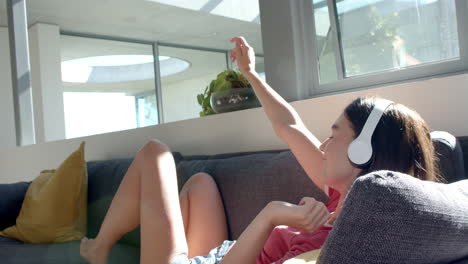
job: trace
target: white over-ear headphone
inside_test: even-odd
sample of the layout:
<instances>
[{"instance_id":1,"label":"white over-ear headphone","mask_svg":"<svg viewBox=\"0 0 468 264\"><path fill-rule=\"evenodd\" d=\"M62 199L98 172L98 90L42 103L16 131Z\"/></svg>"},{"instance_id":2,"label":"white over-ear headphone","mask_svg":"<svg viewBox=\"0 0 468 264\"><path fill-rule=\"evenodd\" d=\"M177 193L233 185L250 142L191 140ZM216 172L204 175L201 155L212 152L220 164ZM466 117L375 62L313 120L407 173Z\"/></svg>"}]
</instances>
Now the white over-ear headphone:
<instances>
[{"instance_id":1,"label":"white over-ear headphone","mask_svg":"<svg viewBox=\"0 0 468 264\"><path fill-rule=\"evenodd\" d=\"M365 124L361 132L357 138L349 145L348 150L348 156L350 161L354 164L359 167L365 166L370 160L372 156L373 152L371 141L373 133L381 118L386 109L394 102L384 99L377 99L374 106L372 111L367 119Z\"/></svg>"}]
</instances>

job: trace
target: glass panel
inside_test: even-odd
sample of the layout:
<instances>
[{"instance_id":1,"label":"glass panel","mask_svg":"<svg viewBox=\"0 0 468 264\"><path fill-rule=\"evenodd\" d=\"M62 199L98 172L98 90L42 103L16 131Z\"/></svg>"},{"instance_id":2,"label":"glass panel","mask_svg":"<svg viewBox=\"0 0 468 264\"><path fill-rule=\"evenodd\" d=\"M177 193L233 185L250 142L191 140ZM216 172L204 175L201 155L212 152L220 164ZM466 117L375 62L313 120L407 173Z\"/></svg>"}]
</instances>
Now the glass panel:
<instances>
[{"instance_id":1,"label":"glass panel","mask_svg":"<svg viewBox=\"0 0 468 264\"><path fill-rule=\"evenodd\" d=\"M319 72L320 83L326 83L338 80L338 77L336 63L335 59L336 57L335 50L333 44L333 36L331 30L330 22L329 13L326 0L313 0L315 28L316 36L315 35L316 43L318 60Z\"/></svg>"},{"instance_id":2,"label":"glass panel","mask_svg":"<svg viewBox=\"0 0 468 264\"><path fill-rule=\"evenodd\" d=\"M123 130L158 124L157 111L155 95L154 68L152 46L132 43L61 35L62 84L63 83L66 138L70 138ZM167 60L170 58L160 58L160 60Z\"/></svg>"},{"instance_id":3,"label":"glass panel","mask_svg":"<svg viewBox=\"0 0 468 264\"><path fill-rule=\"evenodd\" d=\"M226 53L202 51L193 49L188 49L160 46L159 49L160 56L166 56L179 59L176 62L171 60L161 61L161 81L164 122L170 122L199 117L202 110L201 106L198 104L197 95L202 94L213 79L221 72L227 69L226 60ZM178 73L170 74L174 69L178 69Z\"/></svg>"},{"instance_id":4,"label":"glass panel","mask_svg":"<svg viewBox=\"0 0 468 264\"><path fill-rule=\"evenodd\" d=\"M137 116L138 126L141 127L157 124L159 123L158 120L159 120L157 108L157 102L155 94L149 94L137 98L138 111Z\"/></svg>"},{"instance_id":5,"label":"glass panel","mask_svg":"<svg viewBox=\"0 0 468 264\"><path fill-rule=\"evenodd\" d=\"M346 76L352 76L379 71L399 69L429 63L452 59L459 57L459 49L455 5L455 0L370 0L364 1L344 0L337 3L337 10L343 48Z\"/></svg>"}]
</instances>

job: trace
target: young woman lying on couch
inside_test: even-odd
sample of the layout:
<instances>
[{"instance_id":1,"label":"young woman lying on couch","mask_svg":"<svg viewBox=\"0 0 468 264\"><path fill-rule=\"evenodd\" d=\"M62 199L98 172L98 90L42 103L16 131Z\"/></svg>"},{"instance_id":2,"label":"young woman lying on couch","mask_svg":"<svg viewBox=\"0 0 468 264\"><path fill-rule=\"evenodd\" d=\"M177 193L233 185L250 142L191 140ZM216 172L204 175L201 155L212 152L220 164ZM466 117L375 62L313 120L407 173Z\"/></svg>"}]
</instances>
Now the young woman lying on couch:
<instances>
[{"instance_id":1,"label":"young woman lying on couch","mask_svg":"<svg viewBox=\"0 0 468 264\"><path fill-rule=\"evenodd\" d=\"M141 225L141 250L140 263L146 264L181 263L217 263L228 264L279 263L305 252L321 248L340 213L344 198L357 177L378 170L391 170L405 173L421 179L434 181L438 179L434 148L432 144L428 127L419 114L403 105L379 98L358 98L349 104L333 124L331 136L322 143L308 130L295 110L261 78L254 69L255 61L254 51L242 36L231 39L235 44L231 54L232 62L237 61L238 67L252 85L276 133L289 147L311 180L331 198L326 204L304 196L298 205L277 201L270 202L249 225L236 242L227 240L227 227L222 201L215 182L209 175L202 173L192 176L178 195L176 169L170 150L165 144L156 140L148 142L137 154L120 185L96 238L82 240L80 254L92 264L104 264L112 247L124 234Z\"/></svg>"}]
</instances>

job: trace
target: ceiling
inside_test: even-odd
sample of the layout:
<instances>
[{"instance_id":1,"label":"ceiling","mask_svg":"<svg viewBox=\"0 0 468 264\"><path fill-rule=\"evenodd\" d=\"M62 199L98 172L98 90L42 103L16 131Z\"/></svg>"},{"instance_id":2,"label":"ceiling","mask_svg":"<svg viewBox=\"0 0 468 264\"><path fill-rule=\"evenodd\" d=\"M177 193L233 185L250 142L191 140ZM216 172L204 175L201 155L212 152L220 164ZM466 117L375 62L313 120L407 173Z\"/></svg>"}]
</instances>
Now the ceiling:
<instances>
[{"instance_id":1,"label":"ceiling","mask_svg":"<svg viewBox=\"0 0 468 264\"><path fill-rule=\"evenodd\" d=\"M222 49L230 49L232 46L229 39L237 35L243 35L255 49L259 53L263 53L260 24L216 15L206 12L187 9L145 0L27 0L28 23L30 26L38 22L60 25L61 30L110 36L153 41L158 41ZM0 0L0 26L7 26L6 7L6 0ZM205 0L209 2L213 0Z\"/></svg>"},{"instance_id":2,"label":"ceiling","mask_svg":"<svg viewBox=\"0 0 468 264\"><path fill-rule=\"evenodd\" d=\"M234 36L240 35L244 36L259 54L263 53L260 24L255 21L249 22L199 11L143 0L27 0L27 7L28 25L32 27L36 23L44 23L58 25L60 30L64 31L148 41L158 41L207 48L230 50L234 46L228 41ZM66 36L61 36L61 53L62 61L79 58L95 56L123 54L152 54L152 46L125 42ZM163 84L187 80L195 77L218 72L224 69L226 60L225 55L184 49L161 47L159 54L184 59L191 64L189 70L177 75L164 78ZM106 84L78 84L64 83L64 91L125 92L131 94L143 93L149 90L154 90L154 80L141 81ZM0 26L7 26L6 5L6 0L0 0ZM214 0L205 0L210 3Z\"/></svg>"}]
</instances>

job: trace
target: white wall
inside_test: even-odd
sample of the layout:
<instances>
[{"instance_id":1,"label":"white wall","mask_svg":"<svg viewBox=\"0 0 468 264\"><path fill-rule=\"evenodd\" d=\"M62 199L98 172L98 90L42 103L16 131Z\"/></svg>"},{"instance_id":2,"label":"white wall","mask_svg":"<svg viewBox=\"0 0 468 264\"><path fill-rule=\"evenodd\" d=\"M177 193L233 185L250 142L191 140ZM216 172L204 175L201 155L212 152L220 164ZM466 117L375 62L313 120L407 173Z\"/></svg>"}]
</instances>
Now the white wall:
<instances>
[{"instance_id":1,"label":"white wall","mask_svg":"<svg viewBox=\"0 0 468 264\"><path fill-rule=\"evenodd\" d=\"M133 156L140 147L151 138L158 138L170 146L173 151L178 151L185 155L200 154L209 154L246 151L288 148L285 144L277 138L262 108L240 111L137 129L93 136L33 145L1 151L0 156L0 182L4 183L33 179L40 170L58 166L79 144L82 140L86 141L86 160L100 160ZM432 130L445 130L457 136L468 135L468 119L466 115L468 108L466 101L468 97L468 74L460 75L391 86L369 90L310 99L291 103L298 112L308 127L320 140L324 140L330 133L330 127L344 108L350 101L358 96L369 94L376 94L404 104L420 113L428 123Z\"/></svg>"},{"instance_id":2,"label":"white wall","mask_svg":"<svg viewBox=\"0 0 468 264\"><path fill-rule=\"evenodd\" d=\"M14 116L13 93L12 87L11 72L10 57L9 42L8 29L0 26L0 78L1 82L0 91L0 118L1 122L0 137L0 149L12 148L16 146L16 140Z\"/></svg>"}]
</instances>

